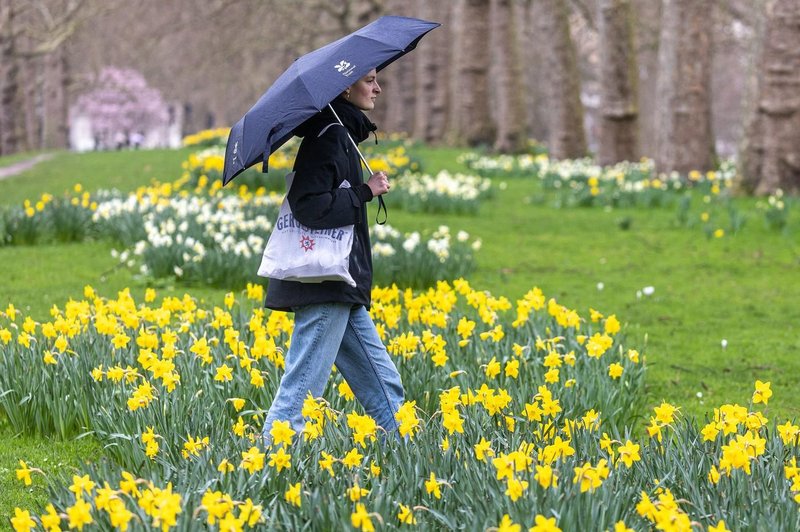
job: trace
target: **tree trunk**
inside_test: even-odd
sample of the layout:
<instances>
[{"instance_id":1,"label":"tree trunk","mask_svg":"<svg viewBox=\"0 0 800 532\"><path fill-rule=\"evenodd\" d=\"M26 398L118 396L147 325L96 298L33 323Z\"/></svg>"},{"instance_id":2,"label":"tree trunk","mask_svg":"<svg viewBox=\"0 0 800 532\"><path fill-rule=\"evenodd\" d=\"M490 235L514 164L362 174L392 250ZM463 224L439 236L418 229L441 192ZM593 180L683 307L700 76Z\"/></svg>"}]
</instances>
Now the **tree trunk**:
<instances>
[{"instance_id":1,"label":"tree trunk","mask_svg":"<svg viewBox=\"0 0 800 532\"><path fill-rule=\"evenodd\" d=\"M449 42L447 25L430 32L420 44L420 49L415 52L415 111L413 137L428 142L442 141L447 117L447 97L449 92L446 84L442 80L447 78L446 68L449 63ZM419 18L437 22L445 22L450 20L450 2L431 2L427 0L417 0L417 11Z\"/></svg>"},{"instance_id":2,"label":"tree trunk","mask_svg":"<svg viewBox=\"0 0 800 532\"><path fill-rule=\"evenodd\" d=\"M64 149L68 147L69 138L68 119L68 101L67 94L69 82L69 75L66 49L66 45L62 45L44 57L44 78L42 147L46 149Z\"/></svg>"},{"instance_id":3,"label":"tree trunk","mask_svg":"<svg viewBox=\"0 0 800 532\"><path fill-rule=\"evenodd\" d=\"M663 0L662 20L659 49L659 70L657 86L656 147L656 167L661 172L676 172L685 174L693 170L705 171L712 168L714 161L714 146L711 125L710 79L711 71L711 40L707 25L712 19L713 3L693 0Z\"/></svg>"},{"instance_id":4,"label":"tree trunk","mask_svg":"<svg viewBox=\"0 0 800 532\"><path fill-rule=\"evenodd\" d=\"M37 101L39 94L39 83L38 62L35 58L24 62L20 67L21 69L20 75L22 79L27 80L22 91L24 134L23 150L34 150L40 148L41 138L41 122L37 108Z\"/></svg>"},{"instance_id":5,"label":"tree trunk","mask_svg":"<svg viewBox=\"0 0 800 532\"><path fill-rule=\"evenodd\" d=\"M498 74L497 86L498 90L497 107L497 134L494 149L501 152L514 153L523 151L526 144L525 126L526 122L520 56L517 21L520 14L515 8L515 0L495 0L494 7L492 32L498 40L497 66Z\"/></svg>"},{"instance_id":6,"label":"tree trunk","mask_svg":"<svg viewBox=\"0 0 800 532\"><path fill-rule=\"evenodd\" d=\"M447 34L450 61L445 66L445 77L442 81L447 87L447 107L445 127L445 142L449 145L459 144L460 140L461 123L463 119L461 108L462 92L460 88L459 77L459 67L463 53L463 23L465 7L464 0L450 1L452 11L449 23L443 27Z\"/></svg>"},{"instance_id":7,"label":"tree trunk","mask_svg":"<svg viewBox=\"0 0 800 532\"><path fill-rule=\"evenodd\" d=\"M661 2L650 0L635 0L634 4L635 32L634 40L637 45L636 56L638 67L638 103L641 113L638 118L640 153L654 159L656 151L656 90L658 74L658 59L659 37L661 21Z\"/></svg>"},{"instance_id":8,"label":"tree trunk","mask_svg":"<svg viewBox=\"0 0 800 532\"><path fill-rule=\"evenodd\" d=\"M571 39L568 15L568 3L562 0L541 0L540 20L539 21L542 38L549 44L545 51L545 66L544 75L548 78L547 103L549 110L549 132L548 147L551 157L558 159L584 157L587 153L586 139L584 130L582 105L580 99L580 75L578 69L575 47Z\"/></svg>"},{"instance_id":9,"label":"tree trunk","mask_svg":"<svg viewBox=\"0 0 800 532\"><path fill-rule=\"evenodd\" d=\"M791 193L800 193L800 4L795 0L776 0L767 24L766 33L760 64L760 82L757 104L750 122L741 158L742 162L743 184L746 188L758 194L767 194L779 189Z\"/></svg>"},{"instance_id":10,"label":"tree trunk","mask_svg":"<svg viewBox=\"0 0 800 532\"><path fill-rule=\"evenodd\" d=\"M526 114L528 118L527 128L529 135L540 142L544 142L549 136L548 114L544 105L547 100L546 77L540 74L545 71L543 51L547 48L547 44L537 28L542 6L539 1L529 0L523 0L522 5L524 13L520 20L524 25L521 35L521 50L524 50L524 67L523 81L525 88L525 103L527 110Z\"/></svg>"},{"instance_id":11,"label":"tree trunk","mask_svg":"<svg viewBox=\"0 0 800 532\"><path fill-rule=\"evenodd\" d=\"M464 9L461 24L460 43L461 52L459 61L458 84L460 95L459 105L456 111L459 115L459 138L469 146L488 145L494 144L495 128L492 122L490 110L489 75L490 50L487 44L489 37L489 24L490 0L462 0Z\"/></svg>"},{"instance_id":12,"label":"tree trunk","mask_svg":"<svg viewBox=\"0 0 800 532\"><path fill-rule=\"evenodd\" d=\"M415 62L418 55L412 53L393 63L379 75L379 81L386 94L378 100L383 100L385 112L383 122L378 123L379 128L386 132L401 132L410 134L413 128L414 111L416 95L415 86ZM387 11L397 16L411 16L411 6L406 2L399 0L389 0L384 6Z\"/></svg>"},{"instance_id":13,"label":"tree trunk","mask_svg":"<svg viewBox=\"0 0 800 532\"><path fill-rule=\"evenodd\" d=\"M600 57L600 79L601 91L599 145L597 158L600 165L608 165L627 160L632 161L638 159L638 112L637 87L638 73L635 52L631 4L629 0L601 0L599 11Z\"/></svg>"},{"instance_id":14,"label":"tree trunk","mask_svg":"<svg viewBox=\"0 0 800 532\"><path fill-rule=\"evenodd\" d=\"M18 147L17 127L18 93L18 65L15 57L14 28L14 14L13 3L9 0L0 0L0 155L8 155L17 151Z\"/></svg>"},{"instance_id":15,"label":"tree trunk","mask_svg":"<svg viewBox=\"0 0 800 532\"><path fill-rule=\"evenodd\" d=\"M413 127L413 113L415 97L414 80L414 66L410 56L401 59L393 63L379 75L379 82L385 94L379 98L383 100L385 112L382 123L378 124L382 131L391 132L403 132L410 133Z\"/></svg>"}]
</instances>

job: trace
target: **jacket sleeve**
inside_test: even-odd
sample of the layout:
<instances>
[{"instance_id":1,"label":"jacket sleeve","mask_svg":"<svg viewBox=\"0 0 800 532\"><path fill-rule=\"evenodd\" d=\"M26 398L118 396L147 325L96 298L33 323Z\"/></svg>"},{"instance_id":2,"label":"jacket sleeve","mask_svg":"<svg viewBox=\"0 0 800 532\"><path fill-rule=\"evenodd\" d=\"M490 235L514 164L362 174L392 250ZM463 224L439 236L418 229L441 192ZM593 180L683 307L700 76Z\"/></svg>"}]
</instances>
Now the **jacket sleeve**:
<instances>
[{"instance_id":1,"label":"jacket sleeve","mask_svg":"<svg viewBox=\"0 0 800 532\"><path fill-rule=\"evenodd\" d=\"M364 203L372 199L372 193L360 175L348 175L351 171L349 151L354 149L349 143L344 128L337 127L319 137L304 141L298 154L294 169L295 175L293 183L288 195L289 204L296 219L306 226L315 229L327 229L360 223ZM351 184L351 188L342 188L338 186L346 178Z\"/></svg>"}]
</instances>

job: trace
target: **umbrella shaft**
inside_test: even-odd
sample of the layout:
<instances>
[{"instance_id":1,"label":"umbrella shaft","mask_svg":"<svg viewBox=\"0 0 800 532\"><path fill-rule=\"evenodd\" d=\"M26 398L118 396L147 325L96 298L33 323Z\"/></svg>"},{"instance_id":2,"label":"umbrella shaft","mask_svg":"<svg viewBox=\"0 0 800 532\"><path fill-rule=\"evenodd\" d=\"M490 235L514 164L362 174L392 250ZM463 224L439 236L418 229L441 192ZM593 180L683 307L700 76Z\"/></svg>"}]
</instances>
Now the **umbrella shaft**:
<instances>
[{"instance_id":1,"label":"umbrella shaft","mask_svg":"<svg viewBox=\"0 0 800 532\"><path fill-rule=\"evenodd\" d=\"M367 161L359 149L357 145L348 132L348 137L351 142L353 146L356 150L362 162L371 176L373 173ZM340 125L344 126L341 120L338 115L330 104L328 104L328 108L330 109L337 121Z\"/></svg>"},{"instance_id":2,"label":"umbrella shaft","mask_svg":"<svg viewBox=\"0 0 800 532\"><path fill-rule=\"evenodd\" d=\"M379 207L376 216L376 222L380 225L385 224L388 218L388 214L383 197L379 195L378 197ZM373 173L367 161L359 149L357 144L350 135L348 131L347 133L349 139L356 150L363 164L371 176ZM338 115L329 103L328 107L331 111L339 124L345 127ZM379 222L379 219L381 208L384 212L384 220Z\"/></svg>"}]
</instances>

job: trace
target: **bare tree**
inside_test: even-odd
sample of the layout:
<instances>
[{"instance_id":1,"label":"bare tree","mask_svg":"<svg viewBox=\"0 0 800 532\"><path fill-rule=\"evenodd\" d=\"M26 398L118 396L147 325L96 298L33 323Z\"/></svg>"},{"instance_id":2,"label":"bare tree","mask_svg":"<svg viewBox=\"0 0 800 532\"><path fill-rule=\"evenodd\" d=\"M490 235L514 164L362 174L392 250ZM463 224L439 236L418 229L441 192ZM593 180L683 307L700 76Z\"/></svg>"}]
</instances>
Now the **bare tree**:
<instances>
[{"instance_id":1,"label":"bare tree","mask_svg":"<svg viewBox=\"0 0 800 532\"><path fill-rule=\"evenodd\" d=\"M544 70L544 51L547 45L537 26L540 19L541 3L534 0L523 0L520 6L522 14L519 20L521 26L519 46L524 58L522 62L523 72L523 84L525 88L525 97L524 101L526 108L528 135L540 141L547 139L549 135L549 127L545 104L547 100L546 93L546 81L541 74Z\"/></svg>"},{"instance_id":2,"label":"bare tree","mask_svg":"<svg viewBox=\"0 0 800 532\"><path fill-rule=\"evenodd\" d=\"M519 7L514 0L494 0L491 32L497 40L497 94L497 132L494 149L501 152L520 152L525 148L526 142L525 128L526 120L518 32Z\"/></svg>"},{"instance_id":3,"label":"bare tree","mask_svg":"<svg viewBox=\"0 0 800 532\"><path fill-rule=\"evenodd\" d=\"M787 192L794 193L800 192L800 4L795 0L776 0L767 23L765 40L760 63L760 81L756 107L747 130L746 140L741 154L743 178L743 185L749 190L759 194L771 193L780 188Z\"/></svg>"},{"instance_id":4,"label":"bare tree","mask_svg":"<svg viewBox=\"0 0 800 532\"><path fill-rule=\"evenodd\" d=\"M316 9L329 15L336 21L338 28L338 32L344 35L348 34L365 25L375 19L378 15L384 11L385 5L385 0L347 0L336 2L332 2L325 0L315 0L312 4Z\"/></svg>"},{"instance_id":5,"label":"bare tree","mask_svg":"<svg viewBox=\"0 0 800 532\"><path fill-rule=\"evenodd\" d=\"M413 61L417 58L409 56L393 63L379 75L379 82L386 92L386 96L379 99L385 110L383 121L377 125L384 131L410 133L414 127L413 121L416 114L408 111L414 109L416 105L415 79L416 71ZM409 16L410 7L408 3L397 0L389 0L387 7L392 14L403 16Z\"/></svg>"},{"instance_id":6,"label":"bare tree","mask_svg":"<svg viewBox=\"0 0 800 532\"><path fill-rule=\"evenodd\" d=\"M458 138L471 146L494 144L495 130L490 111L489 66L490 54L487 44L489 28L490 0L461 0L463 7L463 16L461 20L457 39L461 53L458 59L458 88L460 95L456 110L458 117Z\"/></svg>"},{"instance_id":7,"label":"bare tree","mask_svg":"<svg viewBox=\"0 0 800 532\"><path fill-rule=\"evenodd\" d=\"M567 4L561 0L541 0L539 27L542 37L549 45L545 50L547 78L548 76L547 105L549 112L549 132L548 147L553 158L573 158L585 156L587 151L583 120L583 111L580 99L580 77L577 67L577 60L574 45L571 39Z\"/></svg>"},{"instance_id":8,"label":"bare tree","mask_svg":"<svg viewBox=\"0 0 800 532\"><path fill-rule=\"evenodd\" d=\"M448 35L449 29L447 25L428 34L421 45L422 49L414 55L416 69L414 127L413 136L426 142L442 141L447 117L447 100L449 92L445 81L447 77L446 69L449 63L450 49ZM417 0L417 14L420 18L446 24L450 19L449 15L451 7L451 2L431 2L427 0Z\"/></svg>"},{"instance_id":9,"label":"bare tree","mask_svg":"<svg viewBox=\"0 0 800 532\"><path fill-rule=\"evenodd\" d=\"M635 52L631 4L629 0L601 0L599 8L600 56L600 70L601 92L599 144L597 159L600 164L606 165L625 160L634 160L638 158L638 112L637 87L638 73Z\"/></svg>"},{"instance_id":10,"label":"bare tree","mask_svg":"<svg viewBox=\"0 0 800 532\"><path fill-rule=\"evenodd\" d=\"M710 94L711 72L711 41L707 26L712 19L713 3L690 0L662 0L662 21L659 48L659 65L657 91L656 137L657 141L655 162L659 171L686 173L692 170L704 171L712 168L715 154L711 123L711 101Z\"/></svg>"},{"instance_id":11,"label":"bare tree","mask_svg":"<svg viewBox=\"0 0 800 532\"><path fill-rule=\"evenodd\" d=\"M16 16L17 12L14 0L0 0L0 155L5 155L16 152L18 143L17 124L18 94L18 67L15 56L15 43L17 38L16 25Z\"/></svg>"}]
</instances>

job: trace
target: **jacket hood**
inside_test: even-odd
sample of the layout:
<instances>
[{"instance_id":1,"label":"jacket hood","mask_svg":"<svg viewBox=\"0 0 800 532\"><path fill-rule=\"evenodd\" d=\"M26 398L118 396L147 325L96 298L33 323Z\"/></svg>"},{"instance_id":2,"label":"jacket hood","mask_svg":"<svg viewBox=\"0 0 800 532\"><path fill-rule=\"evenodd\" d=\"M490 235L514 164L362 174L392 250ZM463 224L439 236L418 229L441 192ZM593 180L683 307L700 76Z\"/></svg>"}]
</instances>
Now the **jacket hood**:
<instances>
[{"instance_id":1,"label":"jacket hood","mask_svg":"<svg viewBox=\"0 0 800 532\"><path fill-rule=\"evenodd\" d=\"M358 108L343 98L338 97L330 103L344 125L348 130L356 143L360 143L368 137L371 132L377 130L377 126L369 120L367 116ZM309 135L316 134L328 125L337 121L330 109L326 106L323 110L309 118L294 130L295 135L301 137Z\"/></svg>"}]
</instances>

